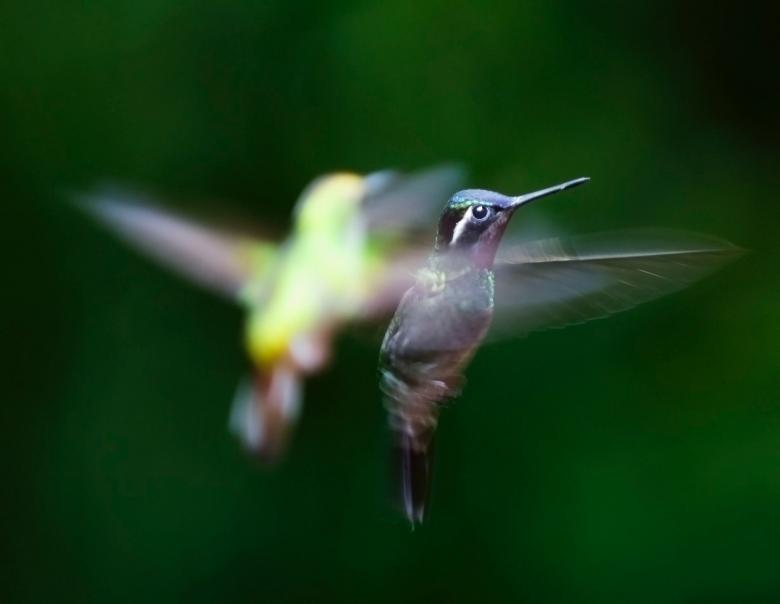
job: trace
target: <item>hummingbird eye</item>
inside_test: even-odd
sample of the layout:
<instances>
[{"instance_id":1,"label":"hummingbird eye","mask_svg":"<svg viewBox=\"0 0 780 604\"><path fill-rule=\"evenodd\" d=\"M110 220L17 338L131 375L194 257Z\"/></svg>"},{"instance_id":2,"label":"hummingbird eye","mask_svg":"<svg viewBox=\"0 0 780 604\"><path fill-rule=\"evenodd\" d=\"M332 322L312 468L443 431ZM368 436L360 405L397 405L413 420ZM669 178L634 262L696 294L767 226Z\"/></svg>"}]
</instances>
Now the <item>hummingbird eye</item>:
<instances>
[{"instance_id":1,"label":"hummingbird eye","mask_svg":"<svg viewBox=\"0 0 780 604\"><path fill-rule=\"evenodd\" d=\"M482 205L477 205L472 208L472 216L475 220L480 221L484 220L489 216L490 212L489 207Z\"/></svg>"}]
</instances>

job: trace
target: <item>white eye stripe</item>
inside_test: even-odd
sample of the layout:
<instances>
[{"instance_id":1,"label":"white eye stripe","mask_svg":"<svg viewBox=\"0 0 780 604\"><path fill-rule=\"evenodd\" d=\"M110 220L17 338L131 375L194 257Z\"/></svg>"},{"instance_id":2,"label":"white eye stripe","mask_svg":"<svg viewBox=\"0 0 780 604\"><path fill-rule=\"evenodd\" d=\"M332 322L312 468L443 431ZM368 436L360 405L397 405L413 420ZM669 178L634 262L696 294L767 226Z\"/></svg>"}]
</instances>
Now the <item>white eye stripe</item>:
<instances>
[{"instance_id":1,"label":"white eye stripe","mask_svg":"<svg viewBox=\"0 0 780 604\"><path fill-rule=\"evenodd\" d=\"M453 230L453 233L450 245L454 245L462 235L466 227L470 221L472 216L472 207L469 207L460 220L456 224Z\"/></svg>"}]
</instances>

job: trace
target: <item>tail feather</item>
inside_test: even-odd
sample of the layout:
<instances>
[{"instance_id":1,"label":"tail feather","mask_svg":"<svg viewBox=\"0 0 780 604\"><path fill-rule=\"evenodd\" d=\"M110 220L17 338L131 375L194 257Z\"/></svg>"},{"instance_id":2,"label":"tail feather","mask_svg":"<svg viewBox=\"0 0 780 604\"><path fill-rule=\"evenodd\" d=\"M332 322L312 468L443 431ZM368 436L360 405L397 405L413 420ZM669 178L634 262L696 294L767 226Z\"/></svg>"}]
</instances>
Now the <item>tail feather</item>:
<instances>
[{"instance_id":1,"label":"tail feather","mask_svg":"<svg viewBox=\"0 0 780 604\"><path fill-rule=\"evenodd\" d=\"M398 433L397 438L395 457L399 504L410 523L414 526L422 523L425 517L431 481L432 457L432 434L422 438L405 433Z\"/></svg>"},{"instance_id":2,"label":"tail feather","mask_svg":"<svg viewBox=\"0 0 780 604\"><path fill-rule=\"evenodd\" d=\"M258 372L251 381L247 379L241 383L234 399L229 418L229 429L241 442L247 450L263 462L273 463L279 460L284 453L291 433L300 412L301 392L301 376L292 366L280 363L266 371Z\"/></svg>"}]
</instances>

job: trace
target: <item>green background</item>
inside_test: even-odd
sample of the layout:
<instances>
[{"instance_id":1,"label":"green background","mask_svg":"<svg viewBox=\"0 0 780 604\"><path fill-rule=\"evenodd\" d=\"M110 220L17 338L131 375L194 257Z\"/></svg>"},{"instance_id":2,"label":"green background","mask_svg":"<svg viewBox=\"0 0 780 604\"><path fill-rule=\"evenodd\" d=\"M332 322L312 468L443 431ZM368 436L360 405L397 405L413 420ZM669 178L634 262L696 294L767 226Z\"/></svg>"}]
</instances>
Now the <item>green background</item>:
<instances>
[{"instance_id":1,"label":"green background","mask_svg":"<svg viewBox=\"0 0 780 604\"><path fill-rule=\"evenodd\" d=\"M632 2L272 2L31 0L0 5L0 230L6 253L2 272L1 539L6 555L0 578L2 601L311 601L780 602L780 329L778 161L777 18L766 3ZM177 279L123 247L67 205L64 193L106 179L153 187L183 210L205 207L201 200L225 200L223 210L283 230L297 194L312 177L334 169L418 168L446 160L461 160L472 169L468 185L518 193L586 174L592 184L524 212L567 233L660 225L717 234L753 250L738 263L682 293L609 319L484 348L473 362L464 396L442 416L430 522L413 533L386 502L387 437L376 381L376 340L344 334L331 370L308 382L305 412L290 455L276 472L263 471L244 457L225 429L229 399L247 364L240 346L242 319L238 310Z\"/></svg>"}]
</instances>

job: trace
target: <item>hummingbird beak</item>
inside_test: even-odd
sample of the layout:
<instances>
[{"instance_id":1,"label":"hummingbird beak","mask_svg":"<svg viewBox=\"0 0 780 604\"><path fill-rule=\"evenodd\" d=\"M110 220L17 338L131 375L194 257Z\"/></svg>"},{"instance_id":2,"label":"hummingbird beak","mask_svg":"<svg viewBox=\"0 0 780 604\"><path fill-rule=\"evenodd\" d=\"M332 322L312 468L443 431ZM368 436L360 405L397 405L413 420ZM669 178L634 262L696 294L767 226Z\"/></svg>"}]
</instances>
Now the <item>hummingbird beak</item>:
<instances>
[{"instance_id":1,"label":"hummingbird beak","mask_svg":"<svg viewBox=\"0 0 780 604\"><path fill-rule=\"evenodd\" d=\"M534 200L572 188L588 182L591 179L588 177L582 177L561 184L511 198L511 204L508 206L513 210Z\"/></svg>"}]
</instances>

